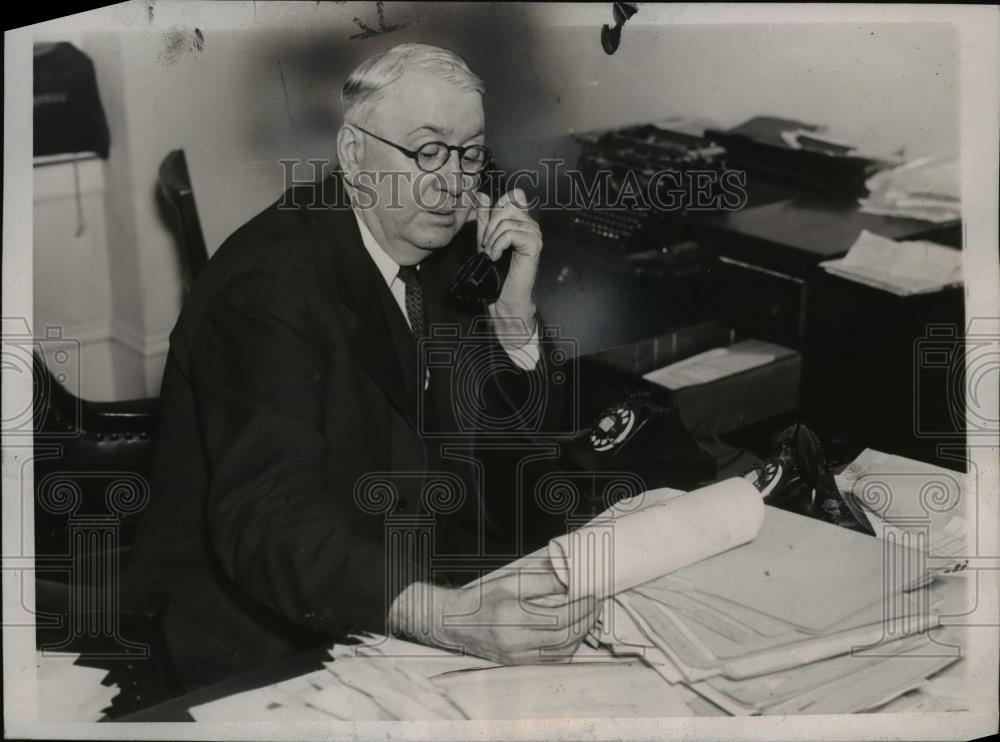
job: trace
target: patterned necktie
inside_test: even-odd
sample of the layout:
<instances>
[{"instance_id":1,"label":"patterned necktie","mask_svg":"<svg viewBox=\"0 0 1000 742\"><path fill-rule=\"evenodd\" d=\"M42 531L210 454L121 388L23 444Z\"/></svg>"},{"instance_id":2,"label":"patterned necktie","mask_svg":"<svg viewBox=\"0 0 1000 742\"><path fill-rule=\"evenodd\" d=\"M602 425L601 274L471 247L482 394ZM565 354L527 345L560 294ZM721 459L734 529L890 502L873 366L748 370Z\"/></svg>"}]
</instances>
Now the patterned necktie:
<instances>
[{"instance_id":1,"label":"patterned necktie","mask_svg":"<svg viewBox=\"0 0 1000 742\"><path fill-rule=\"evenodd\" d=\"M427 336L422 286L420 274L416 266L400 266L398 276L405 285L405 307L413 335L418 341Z\"/></svg>"}]
</instances>

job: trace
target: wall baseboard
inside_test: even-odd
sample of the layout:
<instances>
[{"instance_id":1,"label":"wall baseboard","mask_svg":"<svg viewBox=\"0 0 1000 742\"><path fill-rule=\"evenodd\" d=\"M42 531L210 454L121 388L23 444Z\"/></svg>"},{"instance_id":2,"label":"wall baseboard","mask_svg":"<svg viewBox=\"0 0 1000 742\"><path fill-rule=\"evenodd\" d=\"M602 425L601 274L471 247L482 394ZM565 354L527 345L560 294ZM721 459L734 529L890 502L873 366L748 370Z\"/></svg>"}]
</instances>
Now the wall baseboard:
<instances>
[{"instance_id":1,"label":"wall baseboard","mask_svg":"<svg viewBox=\"0 0 1000 742\"><path fill-rule=\"evenodd\" d=\"M118 317L105 317L73 323L46 322L36 325L34 339L45 347L45 356L49 363L50 350L63 349L79 356L66 363L67 368L76 369L87 378L78 378L71 372L68 379L73 388L87 394L87 398L106 400L126 399L138 396L154 396L158 394L162 371L169 348L169 332L147 334ZM101 376L109 372L109 378L95 378L94 374Z\"/></svg>"},{"instance_id":2,"label":"wall baseboard","mask_svg":"<svg viewBox=\"0 0 1000 742\"><path fill-rule=\"evenodd\" d=\"M146 334L126 321L118 317L108 317L72 323L61 323L47 322L37 329L34 335L36 339L56 347L61 344L78 343L83 346L108 341L116 342L144 359L166 354L169 347L169 331L150 334Z\"/></svg>"}]
</instances>

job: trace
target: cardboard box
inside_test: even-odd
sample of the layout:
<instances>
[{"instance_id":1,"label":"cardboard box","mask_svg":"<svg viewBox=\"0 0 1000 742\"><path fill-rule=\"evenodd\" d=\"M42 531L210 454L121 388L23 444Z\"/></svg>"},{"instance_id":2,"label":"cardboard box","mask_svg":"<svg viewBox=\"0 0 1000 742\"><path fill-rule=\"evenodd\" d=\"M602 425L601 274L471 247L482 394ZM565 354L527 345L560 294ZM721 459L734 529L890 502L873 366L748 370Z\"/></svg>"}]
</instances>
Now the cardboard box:
<instances>
[{"instance_id":1,"label":"cardboard box","mask_svg":"<svg viewBox=\"0 0 1000 742\"><path fill-rule=\"evenodd\" d=\"M691 433L706 426L717 434L723 434L780 414L795 411L800 405L802 369L802 355L784 346L773 346L775 357L768 362L718 379L673 390L643 379L642 375L715 348L728 347L744 339L733 330L717 322L705 322L683 328L645 340L593 354L593 360L636 378L640 383L659 389L658 395L677 404L683 422Z\"/></svg>"}]
</instances>

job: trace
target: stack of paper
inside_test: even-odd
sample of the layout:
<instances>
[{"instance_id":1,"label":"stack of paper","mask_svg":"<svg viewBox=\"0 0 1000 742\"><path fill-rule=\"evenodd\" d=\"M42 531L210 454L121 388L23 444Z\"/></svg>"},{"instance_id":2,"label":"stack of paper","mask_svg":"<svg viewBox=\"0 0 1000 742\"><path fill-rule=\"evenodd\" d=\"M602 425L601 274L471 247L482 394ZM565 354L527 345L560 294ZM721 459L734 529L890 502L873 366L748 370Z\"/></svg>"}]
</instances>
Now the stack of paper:
<instances>
[{"instance_id":1,"label":"stack of paper","mask_svg":"<svg viewBox=\"0 0 1000 742\"><path fill-rule=\"evenodd\" d=\"M965 532L958 513L920 533L934 532L929 541L941 548L933 563L920 538L874 538L768 506L747 481L736 478L687 494L673 490L655 490L619 502L580 529L481 579L485 582L513 571L552 570L572 594L604 598L599 625L568 663L503 668L489 661L379 636L359 638L360 644L334 647L323 670L190 710L197 720L405 720L735 714L847 713L875 709L925 686L927 679L960 658L958 630L940 623L941 615L965 615L964 573L954 571L953 541ZM945 470L927 471L914 463L867 451L837 480L887 523L902 519L915 500L933 502L944 512L949 491L961 502L961 483L948 484ZM881 508L870 497L869 482L887 482L894 476L916 483ZM947 696L933 707L954 705Z\"/></svg>"},{"instance_id":2,"label":"stack of paper","mask_svg":"<svg viewBox=\"0 0 1000 742\"><path fill-rule=\"evenodd\" d=\"M325 670L193 708L190 713L199 721L252 720L256 721L333 719L344 720L397 720L533 718L553 718L590 712L599 715L656 716L714 712L689 688L664 686L655 663L620 657L583 644L568 664L547 664L503 669L487 660L378 636L358 638L360 644L334 647ZM582 528L552 541L548 546L482 578L484 582L514 572L552 570L571 593L594 595L611 602L610 595L754 539L765 510L758 492L746 480L734 478L689 494L669 489L654 490L620 501ZM664 543L663 532L676 531L670 543Z\"/></svg>"},{"instance_id":3,"label":"stack of paper","mask_svg":"<svg viewBox=\"0 0 1000 742\"><path fill-rule=\"evenodd\" d=\"M104 670L75 664L81 655L72 653L43 652L37 651L37 673L39 718L51 721L98 721L103 717L120 691L116 684L106 684L108 673Z\"/></svg>"},{"instance_id":4,"label":"stack of paper","mask_svg":"<svg viewBox=\"0 0 1000 742\"><path fill-rule=\"evenodd\" d=\"M441 720L532 718L578 718L582 716L656 717L714 713L696 693L682 686L666 687L652 663L634 658L623 659L585 646L568 662L504 667L482 660L381 636L359 637L363 644L334 647L324 669L274 685L235 695L190 709L196 721L244 721L267 722Z\"/></svg>"},{"instance_id":5,"label":"stack of paper","mask_svg":"<svg viewBox=\"0 0 1000 742\"><path fill-rule=\"evenodd\" d=\"M872 708L914 688L958 658L956 654L927 650L957 639L938 625L938 608L951 599L950 584L918 569L922 556L907 548L769 507L759 534L753 542L616 595L613 612L603 615L600 640L622 655L642 655L669 684L685 684L730 714L846 713Z\"/></svg>"},{"instance_id":6,"label":"stack of paper","mask_svg":"<svg viewBox=\"0 0 1000 742\"><path fill-rule=\"evenodd\" d=\"M962 282L961 251L925 241L897 242L864 230L844 258L819 264L830 273L901 296L906 296L936 291Z\"/></svg>"},{"instance_id":7,"label":"stack of paper","mask_svg":"<svg viewBox=\"0 0 1000 742\"><path fill-rule=\"evenodd\" d=\"M198 721L310 721L329 720L370 721L460 719L467 718L462 710L451 701L446 691L433 685L429 678L444 673L493 667L495 663L375 634L374 636L355 637L359 645L335 645L330 651L331 661L324 664L323 669L273 685L238 694L190 709L191 715Z\"/></svg>"},{"instance_id":8,"label":"stack of paper","mask_svg":"<svg viewBox=\"0 0 1000 742\"><path fill-rule=\"evenodd\" d=\"M895 168L877 173L866 181L869 197L859 199L862 212L891 216L912 218L939 223L960 218L961 210L958 158L954 155L945 154L917 159Z\"/></svg>"}]
</instances>

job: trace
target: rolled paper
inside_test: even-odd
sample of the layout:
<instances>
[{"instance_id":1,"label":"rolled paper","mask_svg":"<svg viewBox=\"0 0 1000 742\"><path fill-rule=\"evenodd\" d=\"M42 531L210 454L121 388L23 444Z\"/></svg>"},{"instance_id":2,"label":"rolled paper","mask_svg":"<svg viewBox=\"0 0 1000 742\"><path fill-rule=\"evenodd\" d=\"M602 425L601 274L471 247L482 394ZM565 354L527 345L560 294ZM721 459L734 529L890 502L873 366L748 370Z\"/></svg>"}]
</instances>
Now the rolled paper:
<instances>
[{"instance_id":1,"label":"rolled paper","mask_svg":"<svg viewBox=\"0 0 1000 742\"><path fill-rule=\"evenodd\" d=\"M572 596L606 598L751 541L755 538L763 522L764 506L760 493L750 482L742 478L731 478L679 496L664 497L655 490L648 492L654 505L623 514L622 508L611 508L579 529L549 541L548 554L553 571Z\"/></svg>"}]
</instances>

